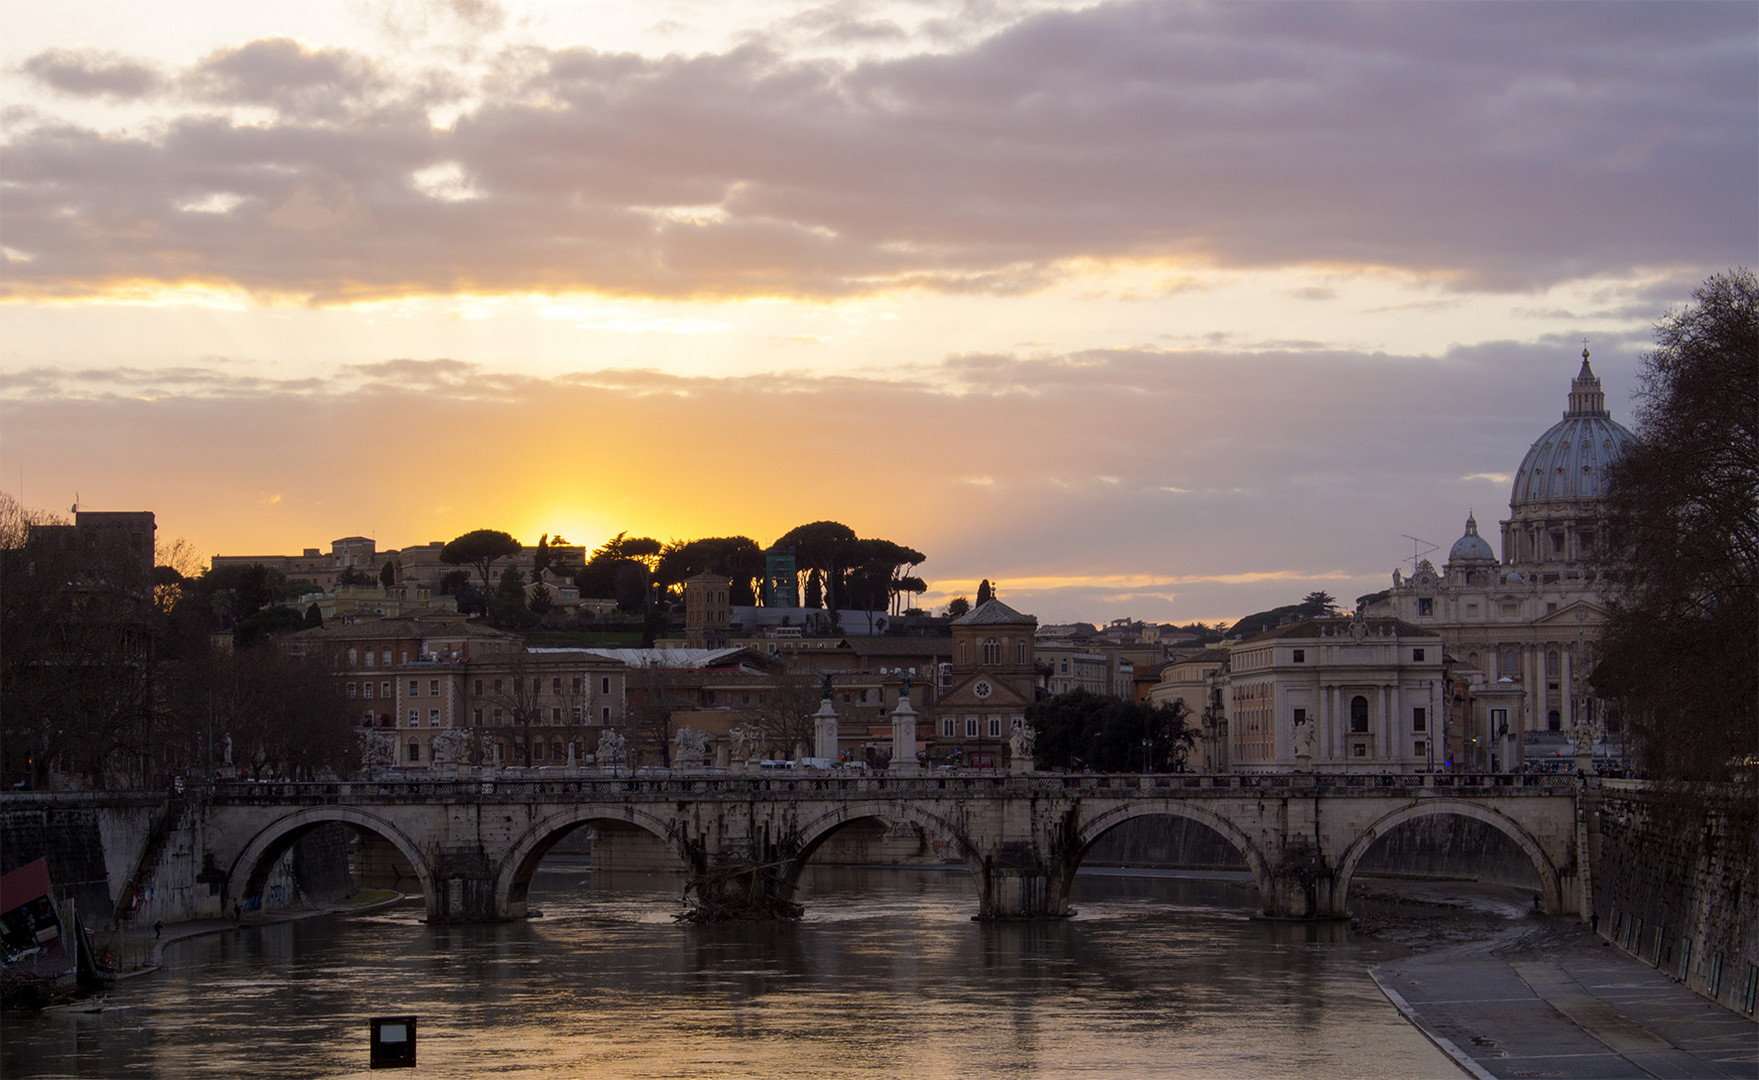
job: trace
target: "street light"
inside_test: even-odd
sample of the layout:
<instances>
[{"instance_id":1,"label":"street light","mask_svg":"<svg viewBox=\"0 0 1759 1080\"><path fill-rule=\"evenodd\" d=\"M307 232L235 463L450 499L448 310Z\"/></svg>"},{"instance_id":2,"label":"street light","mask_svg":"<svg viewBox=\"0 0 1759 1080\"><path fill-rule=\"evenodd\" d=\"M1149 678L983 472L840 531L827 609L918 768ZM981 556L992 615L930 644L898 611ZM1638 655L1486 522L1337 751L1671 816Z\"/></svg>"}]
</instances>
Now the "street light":
<instances>
[{"instance_id":1,"label":"street light","mask_svg":"<svg viewBox=\"0 0 1759 1080\"><path fill-rule=\"evenodd\" d=\"M1144 738L1142 742L1144 754L1144 768L1143 770L1145 774L1152 772L1151 764L1152 738Z\"/></svg>"}]
</instances>

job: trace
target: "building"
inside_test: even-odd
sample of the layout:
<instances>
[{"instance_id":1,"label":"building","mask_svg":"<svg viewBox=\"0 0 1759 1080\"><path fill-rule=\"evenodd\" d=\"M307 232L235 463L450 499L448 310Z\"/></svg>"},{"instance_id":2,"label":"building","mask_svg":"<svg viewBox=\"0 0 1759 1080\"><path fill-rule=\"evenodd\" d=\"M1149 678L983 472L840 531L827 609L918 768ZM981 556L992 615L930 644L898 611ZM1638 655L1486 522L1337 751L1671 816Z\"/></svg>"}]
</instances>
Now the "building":
<instances>
[{"instance_id":1,"label":"building","mask_svg":"<svg viewBox=\"0 0 1759 1080\"><path fill-rule=\"evenodd\" d=\"M1457 681L1497 699L1495 706L1467 707L1475 730L1466 736L1467 760L1472 766L1507 768L1541 756L1555 756L1559 744L1597 741L1603 733L1604 714L1587 683L1608 612L1590 564L1602 538L1597 534L1609 467L1635 437L1611 417L1584 348L1581 367L1571 385L1564 416L1536 439L1517 468L1511 489L1509 517L1501 523L1502 556L1500 562L1471 513L1439 572L1427 559L1418 560L1409 576L1395 571L1391 592L1368 609L1369 616L1394 619L1441 635Z\"/></svg>"},{"instance_id":2,"label":"building","mask_svg":"<svg viewBox=\"0 0 1759 1080\"><path fill-rule=\"evenodd\" d=\"M1034 662L1036 618L1017 612L993 598L951 623L953 658L935 708L938 723L926 753L933 764L954 764L979 768L995 768L1006 764L1011 733L1024 725L1025 710L1036 698L1037 674Z\"/></svg>"},{"instance_id":3,"label":"building","mask_svg":"<svg viewBox=\"0 0 1759 1080\"><path fill-rule=\"evenodd\" d=\"M1229 653L1226 648L1211 648L1167 662L1160 670L1159 682L1147 692L1146 699L1154 705L1181 704L1187 711L1186 723L1197 729L1197 737L1187 761L1188 770L1199 772L1228 772L1230 765L1226 700Z\"/></svg>"},{"instance_id":4,"label":"building","mask_svg":"<svg viewBox=\"0 0 1759 1080\"><path fill-rule=\"evenodd\" d=\"M121 581L149 582L155 565L156 515L150 511L124 512L79 510L76 505L72 525L31 525L26 545L35 552L51 552L63 560L63 566L83 576L113 577Z\"/></svg>"},{"instance_id":5,"label":"building","mask_svg":"<svg viewBox=\"0 0 1759 1080\"><path fill-rule=\"evenodd\" d=\"M436 739L449 730L463 732L453 763L467 765L560 765L590 763L602 732L626 724L625 688L627 669L623 662L584 650L528 651L519 635L432 611L425 617L406 616L326 625L288 635L287 649L323 660L356 714L357 726L389 739L389 766L418 768L436 764Z\"/></svg>"},{"instance_id":6,"label":"building","mask_svg":"<svg viewBox=\"0 0 1759 1080\"><path fill-rule=\"evenodd\" d=\"M1317 619L1287 624L1228 647L1226 705L1231 768L1238 772L1409 772L1434 770L1447 753L1435 743L1446 694L1442 639L1439 634L1391 619L1356 618Z\"/></svg>"},{"instance_id":7,"label":"building","mask_svg":"<svg viewBox=\"0 0 1759 1080\"><path fill-rule=\"evenodd\" d=\"M308 547L299 555L214 555L210 565L214 568L261 565L278 572L291 581L309 581L328 593L348 579L348 584L376 583L387 562L393 567L393 584L424 587L431 595L440 595L440 585L446 574L469 568L445 563L439 558L446 542L435 541L402 549L379 551L373 538L354 536L333 540L327 553ZM528 582L533 576L538 548L529 544L519 552L496 563L499 570L510 567L520 570ZM552 545L548 549L552 565L574 567L585 565L586 548L575 545ZM559 585L552 579L548 586L555 591Z\"/></svg>"}]
</instances>

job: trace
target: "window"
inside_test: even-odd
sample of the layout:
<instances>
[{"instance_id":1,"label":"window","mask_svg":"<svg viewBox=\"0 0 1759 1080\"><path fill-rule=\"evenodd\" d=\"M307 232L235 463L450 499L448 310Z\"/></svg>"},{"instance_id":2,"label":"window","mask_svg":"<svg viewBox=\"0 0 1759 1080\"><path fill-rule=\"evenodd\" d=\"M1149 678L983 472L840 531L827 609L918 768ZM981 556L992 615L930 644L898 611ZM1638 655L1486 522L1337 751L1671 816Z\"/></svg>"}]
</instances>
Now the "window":
<instances>
[{"instance_id":1,"label":"window","mask_svg":"<svg viewBox=\"0 0 1759 1080\"><path fill-rule=\"evenodd\" d=\"M1304 649L1294 649L1292 655L1292 662L1299 664L1305 662L1305 653Z\"/></svg>"},{"instance_id":2,"label":"window","mask_svg":"<svg viewBox=\"0 0 1759 1080\"><path fill-rule=\"evenodd\" d=\"M967 662L967 643L962 640L958 644L958 663L962 666Z\"/></svg>"},{"instance_id":3,"label":"window","mask_svg":"<svg viewBox=\"0 0 1759 1080\"><path fill-rule=\"evenodd\" d=\"M1513 678L1519 676L1519 663L1517 651L1507 650L1502 655L1502 675Z\"/></svg>"},{"instance_id":4,"label":"window","mask_svg":"<svg viewBox=\"0 0 1759 1080\"><path fill-rule=\"evenodd\" d=\"M436 728L440 726L440 710L436 709L430 709L429 714L429 725Z\"/></svg>"},{"instance_id":5,"label":"window","mask_svg":"<svg viewBox=\"0 0 1759 1080\"><path fill-rule=\"evenodd\" d=\"M406 665L409 661L409 655L407 651L402 651L400 654L400 662Z\"/></svg>"},{"instance_id":6,"label":"window","mask_svg":"<svg viewBox=\"0 0 1759 1080\"><path fill-rule=\"evenodd\" d=\"M408 724L412 727L420 727L420 709L410 709L408 712Z\"/></svg>"},{"instance_id":7,"label":"window","mask_svg":"<svg viewBox=\"0 0 1759 1080\"><path fill-rule=\"evenodd\" d=\"M1490 736L1494 738L1501 737L1507 733L1508 725L1508 709L1490 709L1489 714Z\"/></svg>"},{"instance_id":8,"label":"window","mask_svg":"<svg viewBox=\"0 0 1759 1080\"><path fill-rule=\"evenodd\" d=\"M355 683L351 682L346 684L345 691L345 695L348 700L354 700L357 695L357 688Z\"/></svg>"},{"instance_id":9,"label":"window","mask_svg":"<svg viewBox=\"0 0 1759 1080\"><path fill-rule=\"evenodd\" d=\"M571 719L574 724L580 724L583 720L583 709L578 706L572 708L571 713Z\"/></svg>"},{"instance_id":10,"label":"window","mask_svg":"<svg viewBox=\"0 0 1759 1080\"><path fill-rule=\"evenodd\" d=\"M1362 758L1367 757L1367 748L1365 744L1359 743L1353 746L1352 751L1352 756Z\"/></svg>"},{"instance_id":11,"label":"window","mask_svg":"<svg viewBox=\"0 0 1759 1080\"><path fill-rule=\"evenodd\" d=\"M1017 664L1024 665L1028 662L1026 641L1022 638L1017 644Z\"/></svg>"},{"instance_id":12,"label":"window","mask_svg":"<svg viewBox=\"0 0 1759 1080\"><path fill-rule=\"evenodd\" d=\"M541 677L534 676L531 681L531 692L534 696L541 693Z\"/></svg>"},{"instance_id":13,"label":"window","mask_svg":"<svg viewBox=\"0 0 1759 1080\"><path fill-rule=\"evenodd\" d=\"M552 693L557 695L561 694L561 677L552 677Z\"/></svg>"},{"instance_id":14,"label":"window","mask_svg":"<svg viewBox=\"0 0 1759 1080\"><path fill-rule=\"evenodd\" d=\"M477 726L481 726L483 722L483 709L479 707L473 709L472 717L473 723Z\"/></svg>"},{"instance_id":15,"label":"window","mask_svg":"<svg viewBox=\"0 0 1759 1080\"><path fill-rule=\"evenodd\" d=\"M440 693L440 684L438 679L429 681L429 692L430 696L438 697Z\"/></svg>"},{"instance_id":16,"label":"window","mask_svg":"<svg viewBox=\"0 0 1759 1080\"><path fill-rule=\"evenodd\" d=\"M1369 729L1368 702L1364 696L1358 695L1352 698L1349 706L1350 716L1350 730L1354 733L1367 733Z\"/></svg>"},{"instance_id":17,"label":"window","mask_svg":"<svg viewBox=\"0 0 1759 1080\"><path fill-rule=\"evenodd\" d=\"M1297 725L1304 724L1307 719L1306 708L1295 708L1293 711L1293 723Z\"/></svg>"},{"instance_id":18,"label":"window","mask_svg":"<svg viewBox=\"0 0 1759 1080\"><path fill-rule=\"evenodd\" d=\"M574 676L571 681L571 693L578 694L583 691L583 679L579 676Z\"/></svg>"},{"instance_id":19,"label":"window","mask_svg":"<svg viewBox=\"0 0 1759 1080\"><path fill-rule=\"evenodd\" d=\"M357 662L357 649L350 648L347 652L347 662L350 667L355 666Z\"/></svg>"},{"instance_id":20,"label":"window","mask_svg":"<svg viewBox=\"0 0 1759 1080\"><path fill-rule=\"evenodd\" d=\"M484 680L475 678L473 688L474 695L479 697L484 694Z\"/></svg>"},{"instance_id":21,"label":"window","mask_svg":"<svg viewBox=\"0 0 1759 1080\"><path fill-rule=\"evenodd\" d=\"M559 707L551 707L551 719L553 724L562 724L562 709Z\"/></svg>"},{"instance_id":22,"label":"window","mask_svg":"<svg viewBox=\"0 0 1759 1080\"><path fill-rule=\"evenodd\" d=\"M388 646L382 650L382 661L385 666L390 666L392 663L392 651Z\"/></svg>"},{"instance_id":23,"label":"window","mask_svg":"<svg viewBox=\"0 0 1759 1080\"><path fill-rule=\"evenodd\" d=\"M999 738L1001 734L1001 717L991 715L987 720L988 736L992 738Z\"/></svg>"},{"instance_id":24,"label":"window","mask_svg":"<svg viewBox=\"0 0 1759 1080\"><path fill-rule=\"evenodd\" d=\"M375 687L373 683L369 682L363 684L363 694L364 698L370 700L374 698L374 693Z\"/></svg>"},{"instance_id":25,"label":"window","mask_svg":"<svg viewBox=\"0 0 1759 1080\"><path fill-rule=\"evenodd\" d=\"M601 679L601 693L607 695L611 693L611 681L608 676Z\"/></svg>"},{"instance_id":26,"label":"window","mask_svg":"<svg viewBox=\"0 0 1759 1080\"><path fill-rule=\"evenodd\" d=\"M364 651L364 662L365 666L374 666L375 660L375 654L373 649L368 649Z\"/></svg>"},{"instance_id":27,"label":"window","mask_svg":"<svg viewBox=\"0 0 1759 1080\"><path fill-rule=\"evenodd\" d=\"M1427 720L1426 709L1422 707L1413 708L1413 726L1412 730L1415 732L1425 732Z\"/></svg>"},{"instance_id":28,"label":"window","mask_svg":"<svg viewBox=\"0 0 1759 1080\"><path fill-rule=\"evenodd\" d=\"M411 679L408 685L408 693L410 697L420 697L419 684L418 680Z\"/></svg>"},{"instance_id":29,"label":"window","mask_svg":"<svg viewBox=\"0 0 1759 1080\"><path fill-rule=\"evenodd\" d=\"M1433 599L1429 598L1418 598L1418 616L1429 616L1433 615Z\"/></svg>"},{"instance_id":30,"label":"window","mask_svg":"<svg viewBox=\"0 0 1759 1080\"><path fill-rule=\"evenodd\" d=\"M1001 644L997 639L989 638L983 642L983 663L987 666L1001 664Z\"/></svg>"},{"instance_id":31,"label":"window","mask_svg":"<svg viewBox=\"0 0 1759 1080\"><path fill-rule=\"evenodd\" d=\"M965 733L968 738L974 738L978 736L979 732L979 721L977 716L967 716L965 719Z\"/></svg>"},{"instance_id":32,"label":"window","mask_svg":"<svg viewBox=\"0 0 1759 1080\"><path fill-rule=\"evenodd\" d=\"M498 678L493 681L493 688L496 693L501 693L503 690L503 680Z\"/></svg>"},{"instance_id":33,"label":"window","mask_svg":"<svg viewBox=\"0 0 1759 1080\"><path fill-rule=\"evenodd\" d=\"M956 736L956 720L951 717L943 718L942 729L943 737L951 738Z\"/></svg>"},{"instance_id":34,"label":"window","mask_svg":"<svg viewBox=\"0 0 1759 1080\"><path fill-rule=\"evenodd\" d=\"M389 681L385 681L380 684L381 693L381 697L388 700L393 697L392 688L392 683Z\"/></svg>"},{"instance_id":35,"label":"window","mask_svg":"<svg viewBox=\"0 0 1759 1080\"><path fill-rule=\"evenodd\" d=\"M1412 658L1413 662L1421 662L1425 661L1426 654L1426 650L1421 648L1412 649Z\"/></svg>"},{"instance_id":36,"label":"window","mask_svg":"<svg viewBox=\"0 0 1759 1080\"><path fill-rule=\"evenodd\" d=\"M1420 740L1414 743L1414 754L1418 757L1426 757L1428 749L1426 741Z\"/></svg>"},{"instance_id":37,"label":"window","mask_svg":"<svg viewBox=\"0 0 1759 1080\"><path fill-rule=\"evenodd\" d=\"M611 719L611 710L609 706L602 707L602 723L609 725Z\"/></svg>"},{"instance_id":38,"label":"window","mask_svg":"<svg viewBox=\"0 0 1759 1080\"><path fill-rule=\"evenodd\" d=\"M503 716L503 710L499 708L495 708L492 713L493 725L500 726L504 723Z\"/></svg>"},{"instance_id":39,"label":"window","mask_svg":"<svg viewBox=\"0 0 1759 1080\"><path fill-rule=\"evenodd\" d=\"M408 745L408 756L407 760L411 763L415 763L419 762L421 758L420 749L420 744L415 741L411 741Z\"/></svg>"},{"instance_id":40,"label":"window","mask_svg":"<svg viewBox=\"0 0 1759 1080\"><path fill-rule=\"evenodd\" d=\"M1559 652L1552 651L1547 654L1546 663L1546 675L1554 677L1558 676L1560 672L1560 659Z\"/></svg>"}]
</instances>

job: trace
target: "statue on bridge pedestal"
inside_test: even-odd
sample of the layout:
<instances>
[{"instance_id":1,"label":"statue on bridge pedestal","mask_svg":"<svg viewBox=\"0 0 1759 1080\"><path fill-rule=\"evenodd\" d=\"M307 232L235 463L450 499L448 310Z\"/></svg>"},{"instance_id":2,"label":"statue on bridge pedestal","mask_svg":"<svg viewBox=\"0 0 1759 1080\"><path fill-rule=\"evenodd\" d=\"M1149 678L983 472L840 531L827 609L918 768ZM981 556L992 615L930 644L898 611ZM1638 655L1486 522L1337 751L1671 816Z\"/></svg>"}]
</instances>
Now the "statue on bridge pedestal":
<instances>
[{"instance_id":1,"label":"statue on bridge pedestal","mask_svg":"<svg viewBox=\"0 0 1759 1080\"><path fill-rule=\"evenodd\" d=\"M395 739L390 733L369 729L359 732L359 739L362 767L367 770L389 768L395 765L397 745Z\"/></svg>"},{"instance_id":2,"label":"statue on bridge pedestal","mask_svg":"<svg viewBox=\"0 0 1759 1080\"><path fill-rule=\"evenodd\" d=\"M443 731L435 737L432 743L431 760L434 765L441 767L456 766L462 762L469 742L469 735L462 729L453 728Z\"/></svg>"},{"instance_id":3,"label":"statue on bridge pedestal","mask_svg":"<svg viewBox=\"0 0 1759 1080\"><path fill-rule=\"evenodd\" d=\"M601 765L620 769L626 762L626 740L612 729L606 729L600 737L596 754L596 760Z\"/></svg>"},{"instance_id":4,"label":"statue on bridge pedestal","mask_svg":"<svg viewBox=\"0 0 1759 1080\"><path fill-rule=\"evenodd\" d=\"M1036 730L1022 723L1017 723L1010 735L1010 753L1009 768L1010 772L1019 773L1034 771L1034 751L1036 740Z\"/></svg>"},{"instance_id":5,"label":"statue on bridge pedestal","mask_svg":"<svg viewBox=\"0 0 1759 1080\"><path fill-rule=\"evenodd\" d=\"M1314 754L1317 734L1317 722L1310 718L1297 721L1294 725L1292 737L1297 768L1311 767L1312 759Z\"/></svg>"},{"instance_id":6,"label":"statue on bridge pedestal","mask_svg":"<svg viewBox=\"0 0 1759 1080\"><path fill-rule=\"evenodd\" d=\"M673 742L675 747L674 765L687 768L700 768L706 765L708 746L711 735L707 730L694 730L684 725L675 733Z\"/></svg>"},{"instance_id":7,"label":"statue on bridge pedestal","mask_svg":"<svg viewBox=\"0 0 1759 1080\"><path fill-rule=\"evenodd\" d=\"M731 728L728 735L729 741L729 754L730 762L737 771L743 771L747 762L755 758L759 733L751 728L742 725Z\"/></svg>"}]
</instances>

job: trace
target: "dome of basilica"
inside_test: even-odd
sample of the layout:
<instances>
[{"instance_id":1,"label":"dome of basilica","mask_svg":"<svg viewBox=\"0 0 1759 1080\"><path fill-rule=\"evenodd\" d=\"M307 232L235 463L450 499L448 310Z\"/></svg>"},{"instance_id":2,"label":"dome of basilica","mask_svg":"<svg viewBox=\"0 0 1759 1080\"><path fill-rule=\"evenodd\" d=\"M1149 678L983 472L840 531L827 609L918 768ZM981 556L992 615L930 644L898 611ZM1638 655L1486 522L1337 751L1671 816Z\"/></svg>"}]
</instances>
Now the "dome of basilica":
<instances>
[{"instance_id":1,"label":"dome of basilica","mask_svg":"<svg viewBox=\"0 0 1759 1080\"><path fill-rule=\"evenodd\" d=\"M1474 515L1469 513L1464 534L1450 549L1447 563L1452 564L1473 561L1496 562L1496 556L1488 543L1479 534Z\"/></svg>"},{"instance_id":2,"label":"dome of basilica","mask_svg":"<svg viewBox=\"0 0 1759 1080\"><path fill-rule=\"evenodd\" d=\"M1537 504L1570 500L1603 498L1607 494L1606 480L1607 468L1635 438L1628 430L1609 417L1599 379L1592 372L1585 348L1582 367L1571 387L1568 408L1561 419L1537 439L1527 453L1514 479L1509 506L1515 516Z\"/></svg>"}]
</instances>

